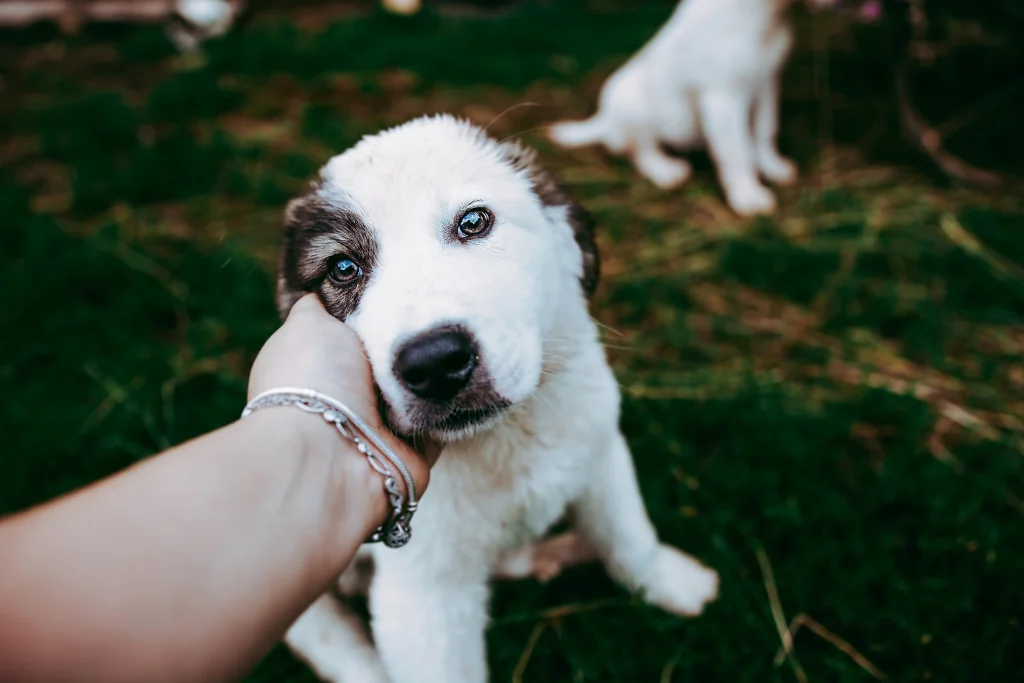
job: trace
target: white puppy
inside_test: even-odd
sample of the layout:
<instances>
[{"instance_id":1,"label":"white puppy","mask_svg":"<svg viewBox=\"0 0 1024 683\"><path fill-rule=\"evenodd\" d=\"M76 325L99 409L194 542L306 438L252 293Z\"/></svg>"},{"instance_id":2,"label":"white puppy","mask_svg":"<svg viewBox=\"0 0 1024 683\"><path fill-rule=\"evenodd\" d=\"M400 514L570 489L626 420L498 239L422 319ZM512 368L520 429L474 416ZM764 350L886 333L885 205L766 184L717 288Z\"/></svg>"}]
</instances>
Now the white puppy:
<instances>
[{"instance_id":1,"label":"white puppy","mask_svg":"<svg viewBox=\"0 0 1024 683\"><path fill-rule=\"evenodd\" d=\"M661 145L683 150L706 146L713 159L728 203L739 214L769 213L775 209L775 198L757 176L779 184L793 182L798 172L793 162L779 155L776 145L778 122L780 73L792 44L792 32L784 15L790 0L683 0L660 31L603 85L597 113L587 121L558 123L549 130L552 141L567 147L600 143L613 153L629 153L638 171L659 187L667 190L685 183L692 171L687 161L667 155ZM830 5L835 0L807 0L816 5Z\"/></svg>"},{"instance_id":2,"label":"white puppy","mask_svg":"<svg viewBox=\"0 0 1024 683\"><path fill-rule=\"evenodd\" d=\"M385 9L396 14L409 15L417 13L421 8L422 0L383 0L382 4Z\"/></svg>"},{"instance_id":3,"label":"white puppy","mask_svg":"<svg viewBox=\"0 0 1024 683\"><path fill-rule=\"evenodd\" d=\"M425 433L446 444L414 522L413 540L403 548L367 547L375 566L369 593L375 649L352 614L330 594L322 597L290 629L285 640L324 680L352 683L485 683L488 679L485 640L491 575L522 575L522 552L504 564L505 554L539 538L565 514L615 578L653 604L680 615L697 615L717 593L718 575L680 551L660 543L643 505L627 443L618 428L620 395L586 302L597 280L598 257L588 220L536 163L532 152L514 143L497 143L474 125L446 116L419 119L365 139L327 164L309 193L288 205L278 293L282 314L305 292L317 292L330 312L353 327L364 343L374 376L388 407L390 425L404 434ZM554 555L586 557L574 542ZM360 577L348 575L341 580L343 591L356 588Z\"/></svg>"},{"instance_id":4,"label":"white puppy","mask_svg":"<svg viewBox=\"0 0 1024 683\"><path fill-rule=\"evenodd\" d=\"M44 21L56 21L64 31L75 32L86 22L119 22L123 21L158 22L173 20L168 29L173 41L182 49L193 49L203 40L224 34L245 8L246 0L91 0L85 3L74 0L0 0L0 26L22 26Z\"/></svg>"}]
</instances>

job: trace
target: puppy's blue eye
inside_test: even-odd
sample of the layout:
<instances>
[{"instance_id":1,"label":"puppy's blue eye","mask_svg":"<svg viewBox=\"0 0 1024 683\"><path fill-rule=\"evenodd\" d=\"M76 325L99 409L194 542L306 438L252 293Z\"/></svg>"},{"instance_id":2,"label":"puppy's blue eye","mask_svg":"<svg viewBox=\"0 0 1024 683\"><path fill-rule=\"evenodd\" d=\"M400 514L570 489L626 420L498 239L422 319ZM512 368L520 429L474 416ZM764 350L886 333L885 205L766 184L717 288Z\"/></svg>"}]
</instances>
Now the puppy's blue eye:
<instances>
[{"instance_id":1,"label":"puppy's blue eye","mask_svg":"<svg viewBox=\"0 0 1024 683\"><path fill-rule=\"evenodd\" d=\"M481 208L469 209L458 221L458 235L459 239L464 241L470 239L482 237L488 233L493 223L493 215L487 209Z\"/></svg>"},{"instance_id":2,"label":"puppy's blue eye","mask_svg":"<svg viewBox=\"0 0 1024 683\"><path fill-rule=\"evenodd\" d=\"M362 276L363 272L361 268L354 262L350 259L345 257L340 257L332 260L329 265L328 270L328 276L335 284L344 285L350 284Z\"/></svg>"}]
</instances>

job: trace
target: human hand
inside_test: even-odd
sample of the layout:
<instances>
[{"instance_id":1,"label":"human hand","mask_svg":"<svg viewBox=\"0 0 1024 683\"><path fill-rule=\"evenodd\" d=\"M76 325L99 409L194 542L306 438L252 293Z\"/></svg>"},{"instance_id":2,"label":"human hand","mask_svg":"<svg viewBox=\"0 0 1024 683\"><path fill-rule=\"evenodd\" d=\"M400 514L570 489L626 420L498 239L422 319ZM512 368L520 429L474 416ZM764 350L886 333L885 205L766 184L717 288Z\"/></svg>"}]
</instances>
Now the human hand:
<instances>
[{"instance_id":1,"label":"human hand","mask_svg":"<svg viewBox=\"0 0 1024 683\"><path fill-rule=\"evenodd\" d=\"M435 444L422 444L418 452L393 434L383 423L380 413L371 369L359 339L352 329L326 312L318 298L311 293L296 302L283 325L269 339L259 353L251 371L248 390L249 399L265 391L283 387L309 388L342 402L367 423L408 466L419 494L426 489L430 470L441 449ZM318 430L320 434L310 434L318 439L323 433L338 442L337 451L346 447L343 439L320 422L310 420L305 422L311 430ZM368 471L370 465L363 463Z\"/></svg>"}]
</instances>

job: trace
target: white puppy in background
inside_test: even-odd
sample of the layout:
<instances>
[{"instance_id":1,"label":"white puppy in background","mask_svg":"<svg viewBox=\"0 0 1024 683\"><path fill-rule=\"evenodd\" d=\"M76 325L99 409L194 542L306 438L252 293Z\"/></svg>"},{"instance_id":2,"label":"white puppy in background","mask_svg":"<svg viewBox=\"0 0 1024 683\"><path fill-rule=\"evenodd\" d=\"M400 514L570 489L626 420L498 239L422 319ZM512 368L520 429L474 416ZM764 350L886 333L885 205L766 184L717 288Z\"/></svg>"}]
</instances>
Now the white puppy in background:
<instances>
[{"instance_id":1,"label":"white puppy in background","mask_svg":"<svg viewBox=\"0 0 1024 683\"><path fill-rule=\"evenodd\" d=\"M26 26L39 22L54 21L65 33L74 33L90 22L164 22L170 39L182 52L196 49L202 41L225 34L245 8L246 0L91 0L87 2L76 0L0 0L0 26Z\"/></svg>"},{"instance_id":2,"label":"white puppy in background","mask_svg":"<svg viewBox=\"0 0 1024 683\"><path fill-rule=\"evenodd\" d=\"M383 0L382 4L386 10L396 14L409 15L417 13L421 8L422 3L421 0Z\"/></svg>"},{"instance_id":3,"label":"white puppy in background","mask_svg":"<svg viewBox=\"0 0 1024 683\"><path fill-rule=\"evenodd\" d=\"M679 615L697 615L717 594L717 573L659 539L645 509L627 442L619 430L620 393L586 303L598 278L598 255L587 217L519 143L492 140L480 128L447 116L423 118L369 137L327 163L311 190L288 206L277 296L282 315L306 292L316 292L332 315L348 323L362 339L393 428L405 434L426 434L445 445L415 519L411 543L400 549L369 547L361 554L375 565L368 595L374 642L350 610L331 595L322 596L287 632L287 644L325 680L346 683L487 683L486 633L490 577L538 575L547 579L565 564L598 557L614 578L652 604ZM542 537L566 513L574 531L538 547L509 553ZM343 594L367 587L358 562L340 581Z\"/></svg>"},{"instance_id":4,"label":"white puppy in background","mask_svg":"<svg viewBox=\"0 0 1024 683\"><path fill-rule=\"evenodd\" d=\"M556 123L549 131L552 141L569 148L600 143L613 153L629 153L637 170L662 190L681 186L692 174L689 162L666 154L661 145L683 150L706 146L714 162L729 206L741 215L768 213L775 209L775 198L758 176L782 185L796 180L796 165L778 153L776 139L778 129L780 74L792 44L792 31L784 14L792 0L683 0L660 31L602 86L597 114L585 121ZM820 7L834 4L834 0L806 0Z\"/></svg>"}]
</instances>

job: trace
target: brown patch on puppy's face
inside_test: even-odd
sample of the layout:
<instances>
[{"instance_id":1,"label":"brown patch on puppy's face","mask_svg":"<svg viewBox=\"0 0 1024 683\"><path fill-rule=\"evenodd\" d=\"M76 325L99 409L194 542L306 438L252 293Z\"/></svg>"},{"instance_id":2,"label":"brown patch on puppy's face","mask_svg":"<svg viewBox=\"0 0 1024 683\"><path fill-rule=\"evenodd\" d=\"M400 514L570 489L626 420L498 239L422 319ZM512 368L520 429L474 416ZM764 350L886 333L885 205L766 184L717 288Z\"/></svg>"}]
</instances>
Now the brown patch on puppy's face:
<instances>
[{"instance_id":1,"label":"brown patch on puppy's face","mask_svg":"<svg viewBox=\"0 0 1024 683\"><path fill-rule=\"evenodd\" d=\"M279 312L283 318L302 294L316 291L329 312L338 319L344 321L356 310L360 299L377 265L379 250L376 238L361 216L347 206L348 202L343 197L329 200L319 194L319 183L314 183L308 194L292 201L285 211L285 237L281 255L277 288ZM352 281L339 284L330 280L330 266L344 259L352 261L361 273Z\"/></svg>"},{"instance_id":2,"label":"brown patch on puppy's face","mask_svg":"<svg viewBox=\"0 0 1024 683\"><path fill-rule=\"evenodd\" d=\"M583 256L583 271L581 277L581 283L586 297L591 297L596 290L600 277L600 256L595 239L595 224L591 215L579 204L573 200L554 177L538 163L536 152L515 142L502 143L502 148L510 165L528 177L538 198L544 206L550 208L567 207L567 218Z\"/></svg>"}]
</instances>

